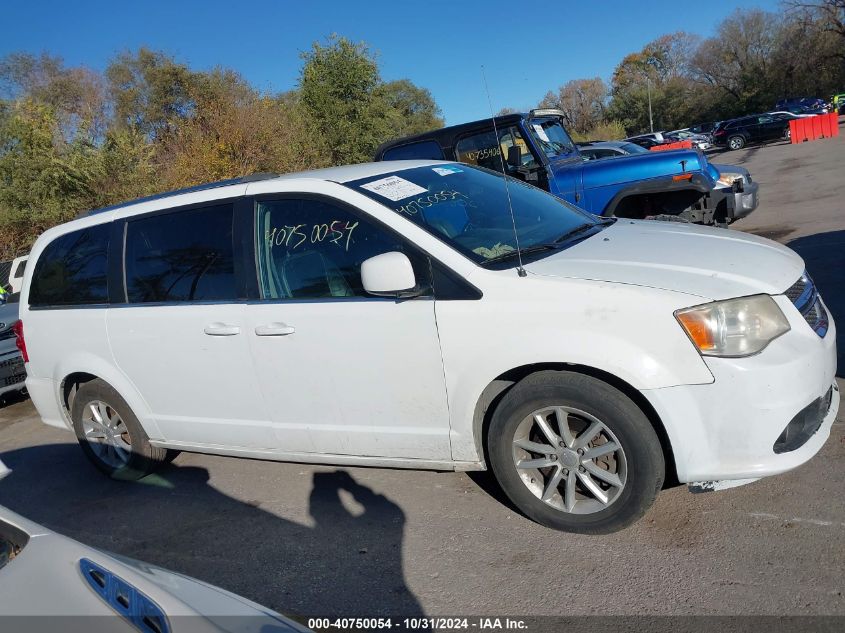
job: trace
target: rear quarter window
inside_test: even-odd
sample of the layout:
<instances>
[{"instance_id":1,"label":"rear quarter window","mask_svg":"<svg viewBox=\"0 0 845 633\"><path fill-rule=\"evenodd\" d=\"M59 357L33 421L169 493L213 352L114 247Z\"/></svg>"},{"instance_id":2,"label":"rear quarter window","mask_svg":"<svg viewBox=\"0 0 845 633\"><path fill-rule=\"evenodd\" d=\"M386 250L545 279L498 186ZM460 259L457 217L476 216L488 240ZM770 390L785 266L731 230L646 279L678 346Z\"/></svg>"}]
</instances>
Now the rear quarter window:
<instances>
[{"instance_id":1,"label":"rear quarter window","mask_svg":"<svg viewBox=\"0 0 845 633\"><path fill-rule=\"evenodd\" d=\"M29 305L33 307L68 307L82 305L104 304L108 302L107 271L110 223L106 223L64 234L53 240L42 252L35 266L29 294Z\"/></svg>"}]
</instances>

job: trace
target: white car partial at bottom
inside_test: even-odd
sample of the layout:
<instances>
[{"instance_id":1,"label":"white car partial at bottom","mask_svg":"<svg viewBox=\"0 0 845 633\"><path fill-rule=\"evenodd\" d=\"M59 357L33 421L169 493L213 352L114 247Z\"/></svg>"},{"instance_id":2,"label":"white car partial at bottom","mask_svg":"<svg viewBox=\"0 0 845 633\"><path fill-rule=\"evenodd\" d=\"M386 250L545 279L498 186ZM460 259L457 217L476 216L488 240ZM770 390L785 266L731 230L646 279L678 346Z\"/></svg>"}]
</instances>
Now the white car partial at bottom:
<instances>
[{"instance_id":1,"label":"white car partial at bottom","mask_svg":"<svg viewBox=\"0 0 845 633\"><path fill-rule=\"evenodd\" d=\"M695 490L715 489L782 472L806 462L823 446L838 409L835 326L800 257L788 248L756 236L683 224L595 217L523 182L465 164L397 160L274 177L236 179L109 208L47 231L33 246L21 296L20 344L27 364L27 387L44 423L73 430L86 454L101 471L121 478L145 476L181 450L308 463L464 470L491 468L504 491L526 516L556 529L596 534L621 529L645 514L666 480L687 483Z\"/></svg>"},{"instance_id":2,"label":"white car partial at bottom","mask_svg":"<svg viewBox=\"0 0 845 633\"><path fill-rule=\"evenodd\" d=\"M101 632L152 633L240 633L253 632L303 633L309 630L295 622L251 601L198 580L135 560L106 553L56 533L0 506L0 628L38 633L60 629L96 633ZM0 480L10 473L0 460Z\"/></svg>"}]
</instances>

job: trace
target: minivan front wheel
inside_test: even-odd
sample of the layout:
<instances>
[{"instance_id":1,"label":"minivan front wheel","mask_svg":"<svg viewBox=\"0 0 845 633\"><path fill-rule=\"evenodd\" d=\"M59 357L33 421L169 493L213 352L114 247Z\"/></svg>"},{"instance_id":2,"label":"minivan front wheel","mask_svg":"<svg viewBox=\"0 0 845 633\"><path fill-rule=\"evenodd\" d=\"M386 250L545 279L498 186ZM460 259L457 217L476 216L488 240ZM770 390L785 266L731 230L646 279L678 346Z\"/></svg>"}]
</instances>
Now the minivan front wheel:
<instances>
[{"instance_id":1,"label":"minivan front wheel","mask_svg":"<svg viewBox=\"0 0 845 633\"><path fill-rule=\"evenodd\" d=\"M96 467L104 473L116 479L133 480L142 478L173 459L179 453L152 446L146 434L131 409L114 388L101 379L95 379L80 386L73 399L71 414L74 430L81 448Z\"/></svg>"},{"instance_id":2,"label":"minivan front wheel","mask_svg":"<svg viewBox=\"0 0 845 633\"><path fill-rule=\"evenodd\" d=\"M528 517L548 527L565 531L598 534L620 530L640 518L652 504L663 483L665 465L660 442L650 422L636 404L620 391L601 380L572 372L547 371L534 374L515 385L503 398L493 415L488 436L488 451L493 471L502 488L514 504Z\"/></svg>"}]
</instances>

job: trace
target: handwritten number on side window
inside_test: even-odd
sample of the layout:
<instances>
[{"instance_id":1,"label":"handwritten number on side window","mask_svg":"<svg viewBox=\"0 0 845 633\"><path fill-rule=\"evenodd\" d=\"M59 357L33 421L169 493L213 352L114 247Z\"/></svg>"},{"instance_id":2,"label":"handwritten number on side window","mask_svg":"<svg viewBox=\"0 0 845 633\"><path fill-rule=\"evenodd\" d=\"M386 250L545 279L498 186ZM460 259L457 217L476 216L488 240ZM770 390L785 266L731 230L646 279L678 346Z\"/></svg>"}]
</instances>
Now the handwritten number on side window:
<instances>
[{"instance_id":1,"label":"handwritten number on side window","mask_svg":"<svg viewBox=\"0 0 845 633\"><path fill-rule=\"evenodd\" d=\"M340 220L334 220L328 223L318 223L311 225L310 230L306 228L307 224L290 225L268 228L265 233L265 241L273 247L283 246L292 251L306 243L317 244L327 240L334 244L341 245L348 251L353 231L358 225L357 221L353 222ZM345 236L345 242L341 242Z\"/></svg>"}]
</instances>

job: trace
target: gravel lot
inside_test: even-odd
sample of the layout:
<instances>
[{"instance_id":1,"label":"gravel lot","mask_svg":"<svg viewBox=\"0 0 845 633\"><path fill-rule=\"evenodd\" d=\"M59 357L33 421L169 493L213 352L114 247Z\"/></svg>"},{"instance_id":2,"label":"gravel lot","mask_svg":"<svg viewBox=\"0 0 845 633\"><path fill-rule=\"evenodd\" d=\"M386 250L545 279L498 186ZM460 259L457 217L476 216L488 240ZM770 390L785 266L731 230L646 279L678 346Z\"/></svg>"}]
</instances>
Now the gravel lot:
<instances>
[{"instance_id":1,"label":"gravel lot","mask_svg":"<svg viewBox=\"0 0 845 633\"><path fill-rule=\"evenodd\" d=\"M665 491L643 521L621 533L596 538L552 532L528 521L500 502L489 475L346 468L340 469L183 454L164 473L133 484L108 481L87 463L70 434L41 425L27 400L0 408L0 456L15 472L0 484L0 504L83 542L198 577L283 612L301 615L405 615L746 614L845 614L845 416L841 413L828 443L813 461L791 473L725 492L692 495L683 487ZM744 164L761 185L761 208L732 228L771 237L800 251L838 322L845 323L845 222L845 135L838 138L794 146L779 144L713 156L713 162ZM840 337L840 376L845 376L845 335Z\"/></svg>"}]
</instances>

